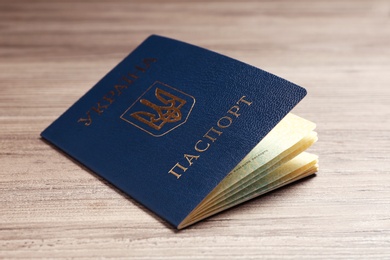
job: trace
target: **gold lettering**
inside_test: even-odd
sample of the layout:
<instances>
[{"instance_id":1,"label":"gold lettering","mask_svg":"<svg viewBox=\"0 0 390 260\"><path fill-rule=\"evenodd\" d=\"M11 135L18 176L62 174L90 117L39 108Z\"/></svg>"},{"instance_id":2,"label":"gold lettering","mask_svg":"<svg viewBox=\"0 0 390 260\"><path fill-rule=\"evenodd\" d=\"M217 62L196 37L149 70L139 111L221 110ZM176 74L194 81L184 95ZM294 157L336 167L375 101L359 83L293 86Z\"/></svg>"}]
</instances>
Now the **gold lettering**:
<instances>
[{"instance_id":1,"label":"gold lettering","mask_svg":"<svg viewBox=\"0 0 390 260\"><path fill-rule=\"evenodd\" d=\"M97 115L101 115L104 111L103 109L105 109L109 106L107 105L102 106L99 101L97 104L97 108L93 107L91 109L97 113L99 114Z\"/></svg>"},{"instance_id":2,"label":"gold lettering","mask_svg":"<svg viewBox=\"0 0 390 260\"><path fill-rule=\"evenodd\" d=\"M229 127L232 123L232 119L230 117L226 116L225 116L221 118L220 118L217 123L217 126L221 128L225 128ZM221 122L223 119L226 119L230 122L226 125L222 125Z\"/></svg>"},{"instance_id":3,"label":"gold lettering","mask_svg":"<svg viewBox=\"0 0 390 260\"><path fill-rule=\"evenodd\" d=\"M126 78L128 77L123 76L122 79L123 80L130 84L134 83L133 82L133 80Z\"/></svg>"},{"instance_id":4,"label":"gold lettering","mask_svg":"<svg viewBox=\"0 0 390 260\"><path fill-rule=\"evenodd\" d=\"M236 104L238 105L242 102L248 105L249 106L253 103L251 102L250 102L244 99L246 96L242 96L239 101L238 100Z\"/></svg>"},{"instance_id":5,"label":"gold lettering","mask_svg":"<svg viewBox=\"0 0 390 260\"><path fill-rule=\"evenodd\" d=\"M142 72L145 72L150 66L152 62L156 62L158 60L154 58L145 58L144 60L143 58L143 62L145 66L146 67L135 66L136 69Z\"/></svg>"},{"instance_id":6,"label":"gold lettering","mask_svg":"<svg viewBox=\"0 0 390 260\"><path fill-rule=\"evenodd\" d=\"M218 134L219 137L222 133L223 132L219 131L216 130L212 127L203 137L207 138L213 142L217 139L213 137L212 138L209 134L211 130L213 132L217 134Z\"/></svg>"},{"instance_id":7,"label":"gold lettering","mask_svg":"<svg viewBox=\"0 0 390 260\"><path fill-rule=\"evenodd\" d=\"M200 140L195 144L195 147L194 147L197 152L203 152L207 150L209 148L210 144L208 142L207 145L205 148L201 149L198 147L198 144L203 142L204 141Z\"/></svg>"},{"instance_id":8,"label":"gold lettering","mask_svg":"<svg viewBox=\"0 0 390 260\"><path fill-rule=\"evenodd\" d=\"M138 79L138 76L134 74L130 73L128 73L128 77L129 76L135 79Z\"/></svg>"},{"instance_id":9,"label":"gold lettering","mask_svg":"<svg viewBox=\"0 0 390 260\"><path fill-rule=\"evenodd\" d=\"M149 68L151 64L152 63L157 61L157 59L155 58L145 58L144 57L143 62L147 67L145 68Z\"/></svg>"},{"instance_id":10,"label":"gold lettering","mask_svg":"<svg viewBox=\"0 0 390 260\"><path fill-rule=\"evenodd\" d=\"M231 107L228 111L228 113L232 114L232 115L236 116L236 118L240 116L241 115L237 113L239 110L240 109L239 106L235 105Z\"/></svg>"},{"instance_id":11,"label":"gold lettering","mask_svg":"<svg viewBox=\"0 0 390 260\"><path fill-rule=\"evenodd\" d=\"M102 97L101 102L104 100L105 101L109 103L105 105L103 105L99 102L98 101L97 106L93 107L91 107L89 111L86 112L88 118L79 118L77 122L81 122L85 124L83 125L89 126L92 122L91 115L91 111L93 111L100 115L104 112L104 110L116 100L114 97L115 95L119 96L123 93L122 90L128 88L128 85L115 85L112 90ZM155 58L144 58L142 61L144 67L136 66L134 68L138 70L144 72L152 65L150 64L157 61L157 59ZM129 84L131 84L140 77L133 73L128 73L127 76L131 77L129 78L123 75L122 80L126 81Z\"/></svg>"},{"instance_id":12,"label":"gold lettering","mask_svg":"<svg viewBox=\"0 0 390 260\"><path fill-rule=\"evenodd\" d=\"M220 118L217 122L217 126L222 129L227 128L232 124L234 119L239 117L242 113L238 113L240 109L239 103L243 103L249 106L253 103L245 99L243 99L247 96L242 96L236 103L236 105L233 105L227 112L235 117L230 117L228 114ZM201 139L196 142L194 146L195 151L201 153L205 152L217 139L224 132L216 130L212 126L203 137L209 139L212 143L208 142L207 140ZM187 160L188 164L187 168L178 163L168 172L179 178L180 178L182 174L177 173L176 167L180 168L184 172L188 170L188 168L194 164L193 160L197 160L201 155L196 155L184 154L184 158Z\"/></svg>"},{"instance_id":13,"label":"gold lettering","mask_svg":"<svg viewBox=\"0 0 390 260\"><path fill-rule=\"evenodd\" d=\"M176 163L175 166L173 166L169 172L169 173L173 174L178 180L180 178L182 174L179 174L174 171L175 168L178 167L184 172L188 169L189 168L187 168L183 166L179 163Z\"/></svg>"},{"instance_id":14,"label":"gold lettering","mask_svg":"<svg viewBox=\"0 0 390 260\"><path fill-rule=\"evenodd\" d=\"M200 156L191 155L187 154L184 154L184 156L187 160L189 164L190 167L193 163L192 161L193 159L197 160Z\"/></svg>"},{"instance_id":15,"label":"gold lettering","mask_svg":"<svg viewBox=\"0 0 390 260\"><path fill-rule=\"evenodd\" d=\"M122 93L121 89L122 91L122 89L126 89L129 87L126 85L115 85L114 88L117 92L117 93L119 97Z\"/></svg>"},{"instance_id":16,"label":"gold lettering","mask_svg":"<svg viewBox=\"0 0 390 260\"><path fill-rule=\"evenodd\" d=\"M146 70L146 69L139 66L135 66L136 69L142 72L145 72Z\"/></svg>"},{"instance_id":17,"label":"gold lettering","mask_svg":"<svg viewBox=\"0 0 390 260\"><path fill-rule=\"evenodd\" d=\"M92 121L91 114L90 116L90 111L88 111L87 113L86 111L87 117L88 118L81 118L77 121L78 123L83 122L85 126L87 126L91 125Z\"/></svg>"},{"instance_id":18,"label":"gold lettering","mask_svg":"<svg viewBox=\"0 0 390 260\"><path fill-rule=\"evenodd\" d=\"M114 96L115 96L115 92L114 91L110 91L110 92L106 94L103 98L103 100L105 100L109 102L111 104L113 103L115 99L111 98ZM109 94L112 96L110 97L106 96Z\"/></svg>"}]
</instances>

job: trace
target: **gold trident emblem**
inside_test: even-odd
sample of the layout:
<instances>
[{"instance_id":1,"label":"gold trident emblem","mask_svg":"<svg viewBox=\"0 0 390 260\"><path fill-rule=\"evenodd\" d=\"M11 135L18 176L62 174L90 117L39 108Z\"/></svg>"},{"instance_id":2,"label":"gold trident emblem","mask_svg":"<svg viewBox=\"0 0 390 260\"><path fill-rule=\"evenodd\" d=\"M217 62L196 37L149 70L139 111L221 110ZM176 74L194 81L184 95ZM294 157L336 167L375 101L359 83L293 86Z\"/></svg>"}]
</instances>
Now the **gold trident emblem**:
<instances>
[{"instance_id":1,"label":"gold trident emblem","mask_svg":"<svg viewBox=\"0 0 390 260\"><path fill-rule=\"evenodd\" d=\"M166 106L159 106L145 99L141 99L140 103L151 108L158 113L156 114L144 111L135 112L131 114L132 117L148 125L156 130L160 130L166 123L172 123L180 121L182 118L182 114L180 110L186 102L186 101L168 92L158 88L156 88L155 93L156 98L162 102ZM176 102L179 104L176 107Z\"/></svg>"}]
</instances>

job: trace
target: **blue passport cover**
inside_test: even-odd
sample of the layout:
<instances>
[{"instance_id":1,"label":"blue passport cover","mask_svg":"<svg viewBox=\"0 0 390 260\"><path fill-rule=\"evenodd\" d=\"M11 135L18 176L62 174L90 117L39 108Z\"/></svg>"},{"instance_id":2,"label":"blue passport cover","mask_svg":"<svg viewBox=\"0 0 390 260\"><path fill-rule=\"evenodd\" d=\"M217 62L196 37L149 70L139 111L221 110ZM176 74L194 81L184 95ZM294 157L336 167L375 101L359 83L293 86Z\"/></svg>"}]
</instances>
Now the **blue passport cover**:
<instances>
[{"instance_id":1,"label":"blue passport cover","mask_svg":"<svg viewBox=\"0 0 390 260\"><path fill-rule=\"evenodd\" d=\"M190 44L159 36L153 35L148 38L104 77L91 89L46 129L42 132L41 136L151 210L177 228L182 221L252 149L306 94L305 89L262 70L214 52Z\"/></svg>"}]
</instances>

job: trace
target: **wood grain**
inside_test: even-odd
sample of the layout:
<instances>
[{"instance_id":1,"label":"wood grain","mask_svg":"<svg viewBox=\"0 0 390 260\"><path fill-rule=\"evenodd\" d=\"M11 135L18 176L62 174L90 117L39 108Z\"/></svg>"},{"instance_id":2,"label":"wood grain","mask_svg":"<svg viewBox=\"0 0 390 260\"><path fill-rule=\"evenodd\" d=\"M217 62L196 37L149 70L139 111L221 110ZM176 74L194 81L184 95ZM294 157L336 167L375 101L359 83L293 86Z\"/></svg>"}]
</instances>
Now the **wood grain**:
<instances>
[{"instance_id":1,"label":"wood grain","mask_svg":"<svg viewBox=\"0 0 390 260\"><path fill-rule=\"evenodd\" d=\"M389 0L293 1L95 1L1 1L0 7L0 258L81 258L188 259L210 258L221 259L279 258L318 259L341 258L390 259L390 4ZM306 87L309 94L293 112L317 123L320 140L311 151L320 155L320 170L317 176L289 186L218 215L180 232L176 231L144 208L39 139L39 133L55 119L146 37L154 33L175 38L205 47L262 68Z\"/></svg>"}]
</instances>

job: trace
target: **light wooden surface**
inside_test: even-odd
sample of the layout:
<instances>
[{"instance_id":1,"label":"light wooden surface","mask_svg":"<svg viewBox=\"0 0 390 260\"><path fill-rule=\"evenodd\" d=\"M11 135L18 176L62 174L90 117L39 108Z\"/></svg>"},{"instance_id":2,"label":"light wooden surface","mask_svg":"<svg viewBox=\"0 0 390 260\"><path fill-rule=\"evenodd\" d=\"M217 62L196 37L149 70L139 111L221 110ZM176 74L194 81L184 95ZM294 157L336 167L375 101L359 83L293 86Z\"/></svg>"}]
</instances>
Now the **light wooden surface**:
<instances>
[{"instance_id":1,"label":"light wooden surface","mask_svg":"<svg viewBox=\"0 0 390 260\"><path fill-rule=\"evenodd\" d=\"M313 1L309 0L287 1L120 1L32 1L0 0L0 258L94 258L175 259L210 258L224 259L275 258L322 259L337 258L390 259L390 1ZM218 215L180 232L176 231L145 209L43 142L39 137L40 132L55 119L146 37L154 32L205 47L262 68L306 87L309 93L293 112L317 123L320 140L311 151L320 155L320 170L317 176L287 187Z\"/></svg>"}]
</instances>

